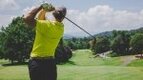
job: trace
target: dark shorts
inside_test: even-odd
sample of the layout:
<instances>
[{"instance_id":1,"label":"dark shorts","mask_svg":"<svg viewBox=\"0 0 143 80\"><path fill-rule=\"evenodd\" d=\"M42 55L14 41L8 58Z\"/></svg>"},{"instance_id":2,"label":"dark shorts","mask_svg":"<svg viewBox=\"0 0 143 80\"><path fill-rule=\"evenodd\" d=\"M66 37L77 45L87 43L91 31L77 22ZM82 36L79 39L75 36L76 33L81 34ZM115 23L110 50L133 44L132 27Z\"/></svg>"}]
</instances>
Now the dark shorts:
<instances>
[{"instance_id":1,"label":"dark shorts","mask_svg":"<svg viewBox=\"0 0 143 80\"><path fill-rule=\"evenodd\" d=\"M30 80L57 80L57 69L56 64L54 59L48 59L40 60L36 59L32 59L30 60L29 61L29 66L28 64L29 70Z\"/></svg>"}]
</instances>

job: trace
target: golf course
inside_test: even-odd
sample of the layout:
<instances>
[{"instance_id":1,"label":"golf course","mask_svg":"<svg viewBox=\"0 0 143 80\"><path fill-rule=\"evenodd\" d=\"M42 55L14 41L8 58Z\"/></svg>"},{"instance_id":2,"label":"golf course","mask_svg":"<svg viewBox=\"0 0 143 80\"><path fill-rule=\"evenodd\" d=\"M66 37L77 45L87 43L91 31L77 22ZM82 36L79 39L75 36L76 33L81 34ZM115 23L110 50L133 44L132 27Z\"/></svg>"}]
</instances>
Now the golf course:
<instances>
[{"instance_id":1,"label":"golf course","mask_svg":"<svg viewBox=\"0 0 143 80\"><path fill-rule=\"evenodd\" d=\"M143 60L137 59L136 58L135 60L134 55L126 56L103 58L99 57L95 57L93 56L91 51L87 49L82 49L84 50L77 50L73 52L73 56L68 62L68 63L57 65L58 67L58 80L142 80L143 78L142 73L143 75ZM29 78L27 64L19 65L7 65L10 63L6 60L0 60L0 65L1 63L0 70L0 80L29 80ZM134 58L134 59L131 60L131 58Z\"/></svg>"},{"instance_id":2,"label":"golf course","mask_svg":"<svg viewBox=\"0 0 143 80\"><path fill-rule=\"evenodd\" d=\"M143 0L0 0L0 80L143 80L143 4Z\"/></svg>"}]
</instances>

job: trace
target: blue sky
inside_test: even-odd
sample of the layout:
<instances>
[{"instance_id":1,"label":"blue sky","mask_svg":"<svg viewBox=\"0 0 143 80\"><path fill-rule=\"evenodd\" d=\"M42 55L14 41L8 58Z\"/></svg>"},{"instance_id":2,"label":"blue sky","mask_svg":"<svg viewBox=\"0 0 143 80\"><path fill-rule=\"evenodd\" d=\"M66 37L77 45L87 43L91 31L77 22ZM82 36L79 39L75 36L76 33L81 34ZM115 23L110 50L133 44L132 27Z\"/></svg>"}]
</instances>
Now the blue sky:
<instances>
[{"instance_id":1,"label":"blue sky","mask_svg":"<svg viewBox=\"0 0 143 80\"><path fill-rule=\"evenodd\" d=\"M80 25L92 34L94 34L106 31L117 30L126 30L135 29L140 27L143 26L143 4L142 6L143 0L45 0L56 6L63 6L67 7L68 11L67 17L68 17ZM42 0L4 0L0 0L0 26L4 25L5 26L11 21L13 17L20 16L28 12L28 10L30 10L32 6L34 6L38 5L40 1L42 2ZM64 21L65 25L65 34L68 34L76 36L85 36L86 34L67 21L66 20Z\"/></svg>"}]
</instances>

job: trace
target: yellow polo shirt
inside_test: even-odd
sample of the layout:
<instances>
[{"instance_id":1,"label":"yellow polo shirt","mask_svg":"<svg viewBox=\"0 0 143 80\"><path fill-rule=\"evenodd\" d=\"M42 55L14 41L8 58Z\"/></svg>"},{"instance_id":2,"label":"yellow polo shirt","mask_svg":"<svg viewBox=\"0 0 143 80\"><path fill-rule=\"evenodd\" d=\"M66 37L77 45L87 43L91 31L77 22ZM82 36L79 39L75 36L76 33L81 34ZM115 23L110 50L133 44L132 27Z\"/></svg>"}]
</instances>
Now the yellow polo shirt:
<instances>
[{"instance_id":1,"label":"yellow polo shirt","mask_svg":"<svg viewBox=\"0 0 143 80\"><path fill-rule=\"evenodd\" d=\"M30 56L33 57L43 57L54 56L55 50L60 40L63 35L64 31L64 27L63 23L57 22L57 21L41 20L37 20L36 23L36 34L34 43L32 51Z\"/></svg>"}]
</instances>

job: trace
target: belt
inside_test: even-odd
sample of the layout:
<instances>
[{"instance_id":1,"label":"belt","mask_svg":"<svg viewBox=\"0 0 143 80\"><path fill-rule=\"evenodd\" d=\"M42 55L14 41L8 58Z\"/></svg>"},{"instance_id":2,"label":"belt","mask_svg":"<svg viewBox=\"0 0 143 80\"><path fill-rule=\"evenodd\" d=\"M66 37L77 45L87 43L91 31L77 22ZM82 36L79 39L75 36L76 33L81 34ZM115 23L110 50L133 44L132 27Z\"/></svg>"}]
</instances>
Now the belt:
<instances>
[{"instance_id":1,"label":"belt","mask_svg":"<svg viewBox=\"0 0 143 80\"><path fill-rule=\"evenodd\" d=\"M55 58L53 56L49 56L47 57L30 57L30 59L35 59L40 60L53 59Z\"/></svg>"}]
</instances>

